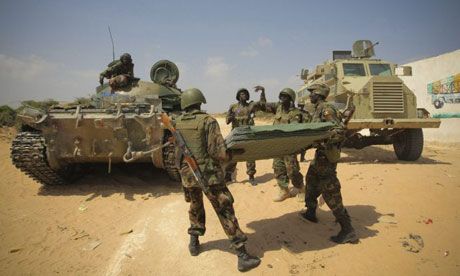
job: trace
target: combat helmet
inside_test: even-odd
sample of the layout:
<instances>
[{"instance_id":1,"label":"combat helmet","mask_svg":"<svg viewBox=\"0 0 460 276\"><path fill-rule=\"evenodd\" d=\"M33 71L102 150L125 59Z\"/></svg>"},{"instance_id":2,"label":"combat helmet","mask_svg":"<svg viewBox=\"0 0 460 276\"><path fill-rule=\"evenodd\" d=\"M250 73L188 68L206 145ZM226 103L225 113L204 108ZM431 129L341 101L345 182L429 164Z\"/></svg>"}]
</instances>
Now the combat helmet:
<instances>
[{"instance_id":1,"label":"combat helmet","mask_svg":"<svg viewBox=\"0 0 460 276\"><path fill-rule=\"evenodd\" d=\"M125 63L125 62L122 61L126 60L126 64L127 63L129 63L127 64L132 63L132 59L130 54L129 53L125 53L120 56L120 61L123 63Z\"/></svg>"},{"instance_id":2,"label":"combat helmet","mask_svg":"<svg viewBox=\"0 0 460 276\"><path fill-rule=\"evenodd\" d=\"M279 94L280 97L283 94L289 96L292 102L295 102L296 97L296 93L290 88L284 88Z\"/></svg>"},{"instance_id":3,"label":"combat helmet","mask_svg":"<svg viewBox=\"0 0 460 276\"><path fill-rule=\"evenodd\" d=\"M248 101L250 97L249 91L245 88L242 88L238 89L238 90L236 94L236 98L239 102L239 96L240 92L245 92L246 96L247 94Z\"/></svg>"},{"instance_id":4,"label":"combat helmet","mask_svg":"<svg viewBox=\"0 0 460 276\"><path fill-rule=\"evenodd\" d=\"M206 100L204 96L200 90L196 88L191 88L184 91L181 97L181 108L184 109L195 104L202 103L206 103Z\"/></svg>"},{"instance_id":5,"label":"combat helmet","mask_svg":"<svg viewBox=\"0 0 460 276\"><path fill-rule=\"evenodd\" d=\"M320 84L313 84L307 87L307 91L308 90L313 93L324 96L324 98L327 98L329 94L330 90L329 87L322 83L318 83Z\"/></svg>"}]
</instances>

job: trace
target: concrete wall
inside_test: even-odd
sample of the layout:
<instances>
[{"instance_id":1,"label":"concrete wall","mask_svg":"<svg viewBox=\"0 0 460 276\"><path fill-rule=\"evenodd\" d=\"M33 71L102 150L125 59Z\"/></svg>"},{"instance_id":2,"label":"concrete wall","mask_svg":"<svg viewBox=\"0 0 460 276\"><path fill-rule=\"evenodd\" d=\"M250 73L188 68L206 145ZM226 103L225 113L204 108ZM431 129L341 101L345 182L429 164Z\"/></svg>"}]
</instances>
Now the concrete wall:
<instances>
[{"instance_id":1,"label":"concrete wall","mask_svg":"<svg viewBox=\"0 0 460 276\"><path fill-rule=\"evenodd\" d=\"M405 66L412 66L412 76L408 77L401 77L409 88L416 94L418 107L426 108L433 116L450 116L453 114L460 114L460 103L450 103L444 104L442 108L436 109L432 102L432 94L429 93L428 85L441 80L445 80L454 76L460 73L460 49L455 51L438 56L406 64ZM424 129L425 140L430 141L460 142L460 118L441 118L441 127L438 129ZM456 94L459 98L460 94Z\"/></svg>"}]
</instances>

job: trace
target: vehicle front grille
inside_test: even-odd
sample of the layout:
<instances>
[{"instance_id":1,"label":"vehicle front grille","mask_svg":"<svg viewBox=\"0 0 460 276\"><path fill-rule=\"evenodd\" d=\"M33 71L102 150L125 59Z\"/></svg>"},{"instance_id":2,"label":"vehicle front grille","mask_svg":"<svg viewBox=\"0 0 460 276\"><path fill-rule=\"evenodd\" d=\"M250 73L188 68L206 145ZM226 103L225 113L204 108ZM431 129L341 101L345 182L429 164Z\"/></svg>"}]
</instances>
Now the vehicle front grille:
<instances>
[{"instance_id":1,"label":"vehicle front grille","mask_svg":"<svg viewBox=\"0 0 460 276\"><path fill-rule=\"evenodd\" d=\"M373 113L404 113L404 105L403 84L400 82L373 82Z\"/></svg>"}]
</instances>

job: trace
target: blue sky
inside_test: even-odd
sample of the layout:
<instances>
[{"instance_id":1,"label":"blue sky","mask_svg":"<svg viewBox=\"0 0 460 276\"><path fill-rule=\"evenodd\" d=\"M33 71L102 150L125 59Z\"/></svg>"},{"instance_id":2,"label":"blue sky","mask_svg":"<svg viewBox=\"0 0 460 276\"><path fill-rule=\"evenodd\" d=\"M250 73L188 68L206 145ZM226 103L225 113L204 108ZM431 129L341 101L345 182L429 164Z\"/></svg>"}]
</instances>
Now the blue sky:
<instances>
[{"instance_id":1,"label":"blue sky","mask_svg":"<svg viewBox=\"0 0 460 276\"><path fill-rule=\"evenodd\" d=\"M251 88L259 84L266 86L269 100L276 101L278 92L285 87L298 88L302 83L298 76L301 68L312 69L326 59L331 59L332 50L351 50L352 43L359 39L368 39L381 42L376 48L377 58L401 64L460 49L460 15L460 1L309 1L305 0L267 1L252 0L240 1L70 1L10 1L0 0L0 105L6 104L16 106L23 100L40 100L51 98L61 101L70 101L76 98L91 95L98 84L98 75L112 59L112 48L108 31L110 25L115 43L116 59L124 52L132 53L135 75L150 82L149 73L151 65L160 59L168 59L177 63L181 74L177 85L182 89L197 87L203 91L208 101L204 108L211 112L224 112L234 100L236 90L241 87ZM252 98L257 98L257 94L251 93Z\"/></svg>"}]
</instances>

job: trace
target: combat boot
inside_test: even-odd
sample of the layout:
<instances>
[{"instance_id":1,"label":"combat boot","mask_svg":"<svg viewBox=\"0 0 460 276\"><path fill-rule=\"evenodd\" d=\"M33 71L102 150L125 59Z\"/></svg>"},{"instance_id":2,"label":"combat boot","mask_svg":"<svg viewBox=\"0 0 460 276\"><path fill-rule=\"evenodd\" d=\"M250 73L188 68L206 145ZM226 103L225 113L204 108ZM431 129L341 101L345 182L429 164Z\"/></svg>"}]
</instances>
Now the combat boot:
<instances>
[{"instance_id":1,"label":"combat boot","mask_svg":"<svg viewBox=\"0 0 460 276\"><path fill-rule=\"evenodd\" d=\"M250 182L252 186L257 186L258 183L255 181L254 175L250 175L249 178L249 182Z\"/></svg>"},{"instance_id":2,"label":"combat boot","mask_svg":"<svg viewBox=\"0 0 460 276\"><path fill-rule=\"evenodd\" d=\"M190 242L188 248L189 246L189 251L192 257L193 256L197 256L200 252L200 245L199 240L197 235L190 235Z\"/></svg>"},{"instance_id":3,"label":"combat boot","mask_svg":"<svg viewBox=\"0 0 460 276\"><path fill-rule=\"evenodd\" d=\"M305 187L303 184L301 188L298 188L297 198L298 202L304 202L305 200Z\"/></svg>"},{"instance_id":4,"label":"combat boot","mask_svg":"<svg viewBox=\"0 0 460 276\"><path fill-rule=\"evenodd\" d=\"M228 171L225 175L225 180L226 184L228 182L233 182L232 177L232 173L228 173Z\"/></svg>"},{"instance_id":5,"label":"combat boot","mask_svg":"<svg viewBox=\"0 0 460 276\"><path fill-rule=\"evenodd\" d=\"M236 248L238 259L238 270L241 272L247 271L258 266L260 264L261 260L256 256L252 256L248 254L244 245L243 246L237 249Z\"/></svg>"},{"instance_id":6,"label":"combat boot","mask_svg":"<svg viewBox=\"0 0 460 276\"><path fill-rule=\"evenodd\" d=\"M275 202L279 202L283 201L291 196L288 188L280 188L279 193L273 200Z\"/></svg>"},{"instance_id":7,"label":"combat boot","mask_svg":"<svg viewBox=\"0 0 460 276\"><path fill-rule=\"evenodd\" d=\"M304 212L301 212L300 214L303 218L308 220L314 223L318 223L318 220L316 216L316 210L312 208L306 208L308 209Z\"/></svg>"},{"instance_id":8,"label":"combat boot","mask_svg":"<svg viewBox=\"0 0 460 276\"><path fill-rule=\"evenodd\" d=\"M353 226L352 228L350 217L345 217L338 220L338 221L341 227L341 229L339 233L335 236L331 236L330 239L334 242L340 244L348 243L352 243L353 244L358 243L359 240L355 232Z\"/></svg>"}]
</instances>

